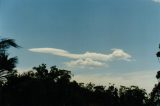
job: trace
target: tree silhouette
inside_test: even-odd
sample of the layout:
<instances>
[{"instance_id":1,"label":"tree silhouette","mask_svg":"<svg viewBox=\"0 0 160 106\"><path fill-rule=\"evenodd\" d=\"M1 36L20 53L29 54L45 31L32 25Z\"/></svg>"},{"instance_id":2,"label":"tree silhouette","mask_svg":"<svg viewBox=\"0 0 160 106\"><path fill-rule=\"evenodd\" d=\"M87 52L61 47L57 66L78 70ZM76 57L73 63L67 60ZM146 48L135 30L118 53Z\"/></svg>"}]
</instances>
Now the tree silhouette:
<instances>
[{"instance_id":1,"label":"tree silhouette","mask_svg":"<svg viewBox=\"0 0 160 106\"><path fill-rule=\"evenodd\" d=\"M17 45L14 39L1 39L0 42L0 80L3 81L7 79L5 78L9 75L14 73L15 72L14 68L16 67L17 59L18 61L17 57L9 57L9 53L8 55L7 50L11 47L19 48L20 46Z\"/></svg>"},{"instance_id":2,"label":"tree silhouette","mask_svg":"<svg viewBox=\"0 0 160 106\"><path fill-rule=\"evenodd\" d=\"M160 79L160 71L158 71L156 75L156 77L158 81L157 85L156 83L150 94L150 97L149 104L153 106L159 106L160 104L160 81L159 83Z\"/></svg>"},{"instance_id":3,"label":"tree silhouette","mask_svg":"<svg viewBox=\"0 0 160 106\"><path fill-rule=\"evenodd\" d=\"M6 83L2 86L0 88L4 90L1 92L0 103L0 105L5 106L148 106L147 103L147 97L146 93L144 89L140 89L136 86L127 87L123 86L118 89L113 85L109 85L108 87L100 85L96 86L95 84L89 83L88 84L80 83L71 80L72 75L71 72L66 70L60 69L55 66L53 66L49 68L47 68L46 64L42 64L37 67L34 67L32 71L30 71L20 74L16 74L12 76L9 77Z\"/></svg>"},{"instance_id":4,"label":"tree silhouette","mask_svg":"<svg viewBox=\"0 0 160 106\"><path fill-rule=\"evenodd\" d=\"M158 71L156 75L156 77L158 81L157 85L156 83L150 94L150 97L149 104L153 106L159 106L160 104L160 71ZM160 49L156 54L157 57L159 62L160 62L159 57L160 59ZM160 48L160 43L159 45L159 50Z\"/></svg>"},{"instance_id":5,"label":"tree silhouette","mask_svg":"<svg viewBox=\"0 0 160 106\"><path fill-rule=\"evenodd\" d=\"M121 86L120 91L119 89L120 98L121 106L144 106L146 104L147 98L147 94L145 90L143 89L139 89L139 87L137 86L133 86L129 87Z\"/></svg>"}]
</instances>

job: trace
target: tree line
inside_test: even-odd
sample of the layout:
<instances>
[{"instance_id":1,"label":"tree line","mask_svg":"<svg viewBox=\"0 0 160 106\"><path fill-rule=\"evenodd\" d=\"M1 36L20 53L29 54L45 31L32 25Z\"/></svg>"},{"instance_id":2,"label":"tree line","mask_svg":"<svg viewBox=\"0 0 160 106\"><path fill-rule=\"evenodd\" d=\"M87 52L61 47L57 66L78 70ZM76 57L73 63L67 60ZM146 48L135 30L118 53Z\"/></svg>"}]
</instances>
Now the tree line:
<instances>
[{"instance_id":1,"label":"tree line","mask_svg":"<svg viewBox=\"0 0 160 106\"><path fill-rule=\"evenodd\" d=\"M124 86L120 86L120 88L115 87L115 85L111 83L108 87L101 85L96 85L92 83L85 84L83 83L79 83L75 80L71 80L73 75L70 71L64 69L60 69L55 66L48 68L46 64L42 64L35 67L30 71L20 74L15 70L17 61L17 57L10 57L7 51L10 47L20 48L13 39L1 39L0 42L0 106L158 106L160 97L160 83L156 84L151 93L147 94L145 89L140 88L137 86L132 86L128 87ZM160 77L160 72L157 72L156 78L159 79Z\"/></svg>"}]
</instances>

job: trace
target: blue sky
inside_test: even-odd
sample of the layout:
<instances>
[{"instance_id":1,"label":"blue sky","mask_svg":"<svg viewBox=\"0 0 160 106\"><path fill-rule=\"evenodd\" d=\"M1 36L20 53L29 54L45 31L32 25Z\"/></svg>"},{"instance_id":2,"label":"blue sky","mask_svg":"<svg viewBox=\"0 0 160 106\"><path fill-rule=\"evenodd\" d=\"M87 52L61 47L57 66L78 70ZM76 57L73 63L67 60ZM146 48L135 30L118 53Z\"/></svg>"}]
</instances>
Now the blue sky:
<instances>
[{"instance_id":1,"label":"blue sky","mask_svg":"<svg viewBox=\"0 0 160 106\"><path fill-rule=\"evenodd\" d=\"M0 0L0 37L7 37L15 39L22 48L17 50L13 49L9 51L13 56L18 56L19 62L17 68L23 71L31 69L31 68L45 62L48 66L57 65L58 67L71 70L74 75L74 79L85 82L93 81L97 84L103 84L114 83L118 85L129 85L133 84L145 88L146 88L149 92L156 82L155 76L160 67L160 66L155 55L158 49L158 45L160 42L160 0L6 0ZM117 51L119 56L115 55L113 49L121 50L121 52ZM103 61L99 56L106 57ZM34 49L39 49L41 47L41 51L37 51ZM113 56L109 60L107 56ZM98 60L95 58L98 54ZM69 67L70 64L75 67ZM78 54L78 58L74 56Z\"/></svg>"}]
</instances>

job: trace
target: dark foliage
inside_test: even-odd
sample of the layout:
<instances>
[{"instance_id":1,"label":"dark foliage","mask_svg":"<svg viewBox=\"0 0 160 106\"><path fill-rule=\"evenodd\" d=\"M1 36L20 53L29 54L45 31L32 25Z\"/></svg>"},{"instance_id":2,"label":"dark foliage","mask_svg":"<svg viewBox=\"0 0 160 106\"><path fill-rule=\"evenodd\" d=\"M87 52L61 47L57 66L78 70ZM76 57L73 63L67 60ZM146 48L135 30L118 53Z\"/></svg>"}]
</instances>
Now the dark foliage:
<instances>
[{"instance_id":1,"label":"dark foliage","mask_svg":"<svg viewBox=\"0 0 160 106\"><path fill-rule=\"evenodd\" d=\"M156 77L158 81L158 84L155 84L155 86L150 94L150 97L149 102L151 106L156 106L160 105L160 84L159 79L160 81L160 71L158 71Z\"/></svg>"},{"instance_id":2,"label":"dark foliage","mask_svg":"<svg viewBox=\"0 0 160 106\"><path fill-rule=\"evenodd\" d=\"M46 66L47 65L43 64L36 67L34 67L33 70L19 75L17 74L8 77L8 81L4 84L1 87L1 91L0 104L4 106L147 106L146 102L147 100L147 95L145 91L146 90L140 89L136 86L126 87L122 86L119 90L113 85L110 85L110 86L106 88L105 86L95 86L94 84L90 83L88 84L78 83L75 81L71 81L71 79L72 75L70 71L59 69L55 66L54 66L49 69L48 70Z\"/></svg>"},{"instance_id":3,"label":"dark foliage","mask_svg":"<svg viewBox=\"0 0 160 106\"><path fill-rule=\"evenodd\" d=\"M4 38L6 39L1 39L0 42L0 51L4 51L10 48L11 47L19 48L20 46L16 44L15 40L13 39L8 39Z\"/></svg>"},{"instance_id":4,"label":"dark foliage","mask_svg":"<svg viewBox=\"0 0 160 106\"><path fill-rule=\"evenodd\" d=\"M14 68L16 67L16 64L18 60L17 57L9 57L9 53L8 55L7 50L11 47L20 48L18 47L21 47L16 44L14 39L1 39L0 42L0 80L1 82L5 80L6 80L7 76L14 74L15 72Z\"/></svg>"}]
</instances>

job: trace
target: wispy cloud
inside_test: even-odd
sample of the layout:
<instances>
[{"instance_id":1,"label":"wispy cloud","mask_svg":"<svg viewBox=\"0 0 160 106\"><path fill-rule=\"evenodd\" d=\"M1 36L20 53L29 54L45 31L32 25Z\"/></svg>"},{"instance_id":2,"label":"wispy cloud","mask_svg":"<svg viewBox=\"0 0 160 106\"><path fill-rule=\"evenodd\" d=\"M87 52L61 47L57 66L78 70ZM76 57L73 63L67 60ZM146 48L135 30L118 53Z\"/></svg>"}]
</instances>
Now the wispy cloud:
<instances>
[{"instance_id":1,"label":"wispy cloud","mask_svg":"<svg viewBox=\"0 0 160 106\"><path fill-rule=\"evenodd\" d=\"M93 52L86 52L82 54L74 54L69 52L65 50L54 48L31 48L33 49L29 49L29 51L41 53L46 53L53 54L53 55L69 58L74 60L69 61L64 64L68 66L69 67L82 67L80 68L89 67L89 68L96 67L100 67L108 65L105 63L108 62L119 60L130 61L132 57L131 56L131 55L125 52L121 49L112 49L112 53L108 54L105 54Z\"/></svg>"},{"instance_id":2,"label":"wispy cloud","mask_svg":"<svg viewBox=\"0 0 160 106\"><path fill-rule=\"evenodd\" d=\"M153 2L160 3L160 0L152 0Z\"/></svg>"},{"instance_id":3,"label":"wispy cloud","mask_svg":"<svg viewBox=\"0 0 160 106\"><path fill-rule=\"evenodd\" d=\"M91 74L75 75L73 78L73 80L75 80L79 82L87 83L91 82L97 85L108 85L109 83L114 84L117 86L123 85L125 86L129 86L134 85L138 86L142 88L144 88L148 91L146 92L151 92L151 91L156 83L157 83L157 81L155 77L156 73L155 71L148 71L144 70L146 71L140 71L129 73L118 74L118 75L113 73L101 74Z\"/></svg>"}]
</instances>

